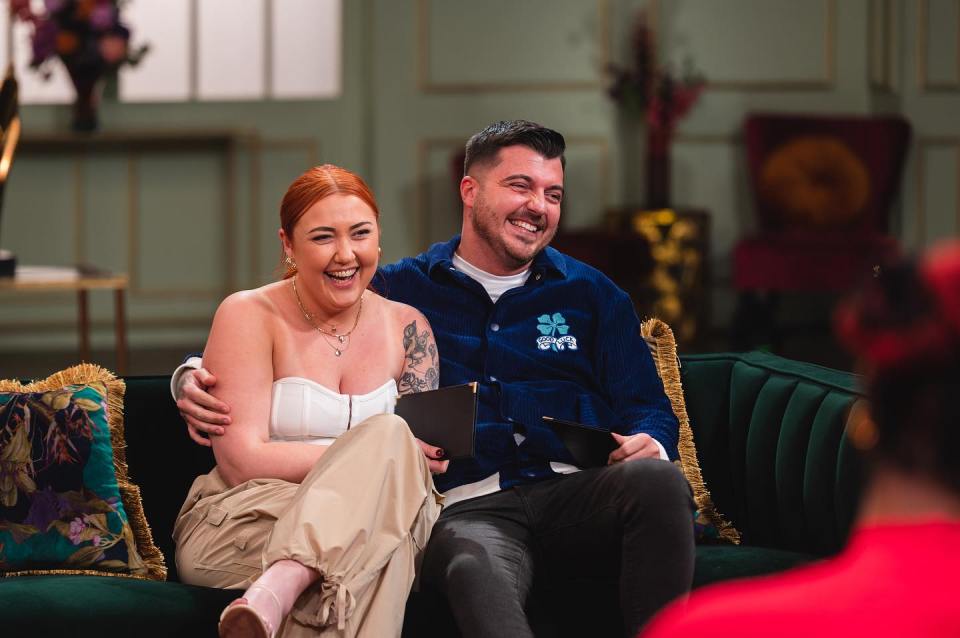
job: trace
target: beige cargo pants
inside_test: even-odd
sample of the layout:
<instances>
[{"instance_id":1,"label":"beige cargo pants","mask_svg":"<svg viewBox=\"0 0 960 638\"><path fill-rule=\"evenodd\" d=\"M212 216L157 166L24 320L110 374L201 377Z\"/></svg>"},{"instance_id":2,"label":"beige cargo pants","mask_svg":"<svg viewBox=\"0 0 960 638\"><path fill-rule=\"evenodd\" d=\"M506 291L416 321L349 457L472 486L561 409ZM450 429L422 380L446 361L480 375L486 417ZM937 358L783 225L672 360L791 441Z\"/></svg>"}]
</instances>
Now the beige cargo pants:
<instances>
[{"instance_id":1,"label":"beige cargo pants","mask_svg":"<svg viewBox=\"0 0 960 638\"><path fill-rule=\"evenodd\" d=\"M299 485L275 479L256 479L228 489L216 470L195 480L174 528L177 567L182 582L218 588L246 588L271 564L282 559L293 559L318 571L322 577L302 594L277 634L284 637L315 636L400 636L406 600L421 556L440 511L441 496L435 490L426 460L404 421L393 415L379 415L366 420L339 437Z\"/></svg>"}]
</instances>

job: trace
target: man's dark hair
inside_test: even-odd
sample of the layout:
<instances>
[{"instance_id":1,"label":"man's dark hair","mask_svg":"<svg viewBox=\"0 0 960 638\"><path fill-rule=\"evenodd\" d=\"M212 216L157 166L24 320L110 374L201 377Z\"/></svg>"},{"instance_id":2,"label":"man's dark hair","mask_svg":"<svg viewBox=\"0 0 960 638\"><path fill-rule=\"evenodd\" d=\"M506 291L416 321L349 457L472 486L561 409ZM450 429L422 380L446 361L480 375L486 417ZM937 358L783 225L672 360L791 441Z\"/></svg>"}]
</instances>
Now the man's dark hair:
<instances>
[{"instance_id":1,"label":"man's dark hair","mask_svg":"<svg viewBox=\"0 0 960 638\"><path fill-rule=\"evenodd\" d=\"M471 137L466 144L464 164L464 175L469 174L469 169L475 164L490 164L495 161L500 150L506 147L520 145L528 147L548 159L560 158L562 167L565 167L565 141L562 135L558 132L527 120L511 120L492 123Z\"/></svg>"}]
</instances>

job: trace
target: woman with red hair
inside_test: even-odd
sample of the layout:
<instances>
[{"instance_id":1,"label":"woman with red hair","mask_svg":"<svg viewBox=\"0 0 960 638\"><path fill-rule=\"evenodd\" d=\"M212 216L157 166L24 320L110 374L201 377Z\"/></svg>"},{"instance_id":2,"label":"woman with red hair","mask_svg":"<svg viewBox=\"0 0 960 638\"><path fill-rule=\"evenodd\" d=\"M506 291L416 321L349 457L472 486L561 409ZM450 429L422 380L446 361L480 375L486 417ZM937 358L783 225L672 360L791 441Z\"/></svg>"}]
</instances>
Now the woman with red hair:
<instances>
[{"instance_id":1,"label":"woman with red hair","mask_svg":"<svg viewBox=\"0 0 960 638\"><path fill-rule=\"evenodd\" d=\"M422 314L410 306L387 300L368 289L379 262L379 211L371 191L357 174L328 164L310 169L291 184L280 209L284 277L279 281L228 296L217 309L202 362L218 379L211 393L231 407L231 427L212 441L217 467L193 483L176 524L177 566L184 583L247 590L221 614L220 636L316 635L328 632L338 635L398 636L419 553L425 545L441 505L430 474L447 469L442 450L415 440L403 421L391 413L398 394L437 388L439 356L430 326Z\"/></svg>"},{"instance_id":2,"label":"woman with red hair","mask_svg":"<svg viewBox=\"0 0 960 638\"><path fill-rule=\"evenodd\" d=\"M662 638L705 635L730 635L742 638L763 637L856 636L887 637L919 636L935 638L960 636L960 608L957 604L955 575L960 567L960 463L956 462L960 449L960 240L931 249L917 264L902 263L882 271L869 287L839 308L836 319L837 335L858 358L868 386L871 415L851 415L847 432L852 444L867 456L869 473L858 516L846 549L837 557L780 575L707 588L670 607L650 624L644 638Z\"/></svg>"}]
</instances>

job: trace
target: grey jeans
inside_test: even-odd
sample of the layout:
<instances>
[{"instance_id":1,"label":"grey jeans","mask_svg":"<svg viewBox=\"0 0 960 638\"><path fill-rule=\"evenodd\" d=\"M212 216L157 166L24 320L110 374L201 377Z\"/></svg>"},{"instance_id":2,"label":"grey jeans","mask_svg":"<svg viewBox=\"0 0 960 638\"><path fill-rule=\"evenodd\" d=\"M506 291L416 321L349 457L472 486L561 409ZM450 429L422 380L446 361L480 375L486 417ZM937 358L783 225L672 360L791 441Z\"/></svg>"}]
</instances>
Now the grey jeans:
<instances>
[{"instance_id":1,"label":"grey jeans","mask_svg":"<svg viewBox=\"0 0 960 638\"><path fill-rule=\"evenodd\" d=\"M644 459L584 471L460 502L442 511L425 552L422 576L425 587L438 590L446 597L463 637L514 637L533 636L524 610L535 574L619 579L620 606L626 635L632 636L659 608L691 588L694 562L693 516L694 506L690 489L680 470L666 460Z\"/></svg>"}]
</instances>

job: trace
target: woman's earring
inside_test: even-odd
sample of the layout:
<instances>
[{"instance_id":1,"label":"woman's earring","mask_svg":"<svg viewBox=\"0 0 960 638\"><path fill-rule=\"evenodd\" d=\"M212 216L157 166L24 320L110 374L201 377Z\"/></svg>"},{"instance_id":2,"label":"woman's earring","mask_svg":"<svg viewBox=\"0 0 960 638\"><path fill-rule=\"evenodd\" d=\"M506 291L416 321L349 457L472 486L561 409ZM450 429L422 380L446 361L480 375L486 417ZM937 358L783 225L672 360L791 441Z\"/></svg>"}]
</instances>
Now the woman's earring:
<instances>
[{"instance_id":1,"label":"woman's earring","mask_svg":"<svg viewBox=\"0 0 960 638\"><path fill-rule=\"evenodd\" d=\"M378 247L378 256L382 256L382 247Z\"/></svg>"},{"instance_id":2,"label":"woman's earring","mask_svg":"<svg viewBox=\"0 0 960 638\"><path fill-rule=\"evenodd\" d=\"M863 403L857 401L851 409L846 426L846 436L854 447L861 452L865 452L870 450L876 446L879 440L879 434L877 426Z\"/></svg>"},{"instance_id":3,"label":"woman's earring","mask_svg":"<svg viewBox=\"0 0 960 638\"><path fill-rule=\"evenodd\" d=\"M288 255L285 259L285 263L290 269L294 270L298 269L295 261L292 257Z\"/></svg>"}]
</instances>

